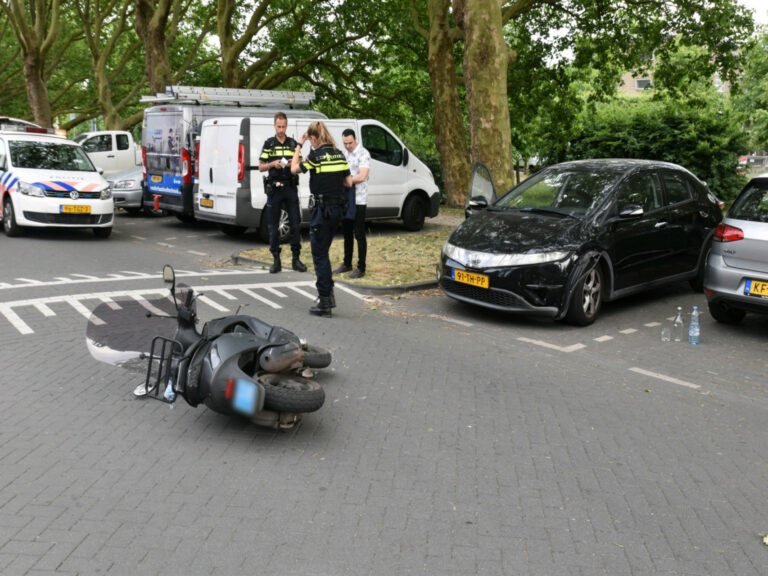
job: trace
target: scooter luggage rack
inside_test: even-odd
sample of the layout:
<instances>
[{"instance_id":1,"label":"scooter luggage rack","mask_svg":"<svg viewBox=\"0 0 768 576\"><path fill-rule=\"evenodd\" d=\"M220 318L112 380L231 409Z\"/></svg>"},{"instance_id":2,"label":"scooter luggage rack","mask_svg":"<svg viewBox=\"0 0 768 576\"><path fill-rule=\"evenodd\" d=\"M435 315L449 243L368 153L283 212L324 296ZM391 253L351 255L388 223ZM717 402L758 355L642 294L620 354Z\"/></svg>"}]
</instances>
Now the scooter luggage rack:
<instances>
[{"instance_id":1,"label":"scooter luggage rack","mask_svg":"<svg viewBox=\"0 0 768 576\"><path fill-rule=\"evenodd\" d=\"M169 400L164 397L164 393L167 385L171 380L175 368L173 360L174 356L179 359L183 354L183 345L179 342L175 340L161 336L153 337L149 358L145 383L145 388L147 391L147 396L167 403L172 403L176 400ZM156 370L152 369L157 364Z\"/></svg>"}]
</instances>

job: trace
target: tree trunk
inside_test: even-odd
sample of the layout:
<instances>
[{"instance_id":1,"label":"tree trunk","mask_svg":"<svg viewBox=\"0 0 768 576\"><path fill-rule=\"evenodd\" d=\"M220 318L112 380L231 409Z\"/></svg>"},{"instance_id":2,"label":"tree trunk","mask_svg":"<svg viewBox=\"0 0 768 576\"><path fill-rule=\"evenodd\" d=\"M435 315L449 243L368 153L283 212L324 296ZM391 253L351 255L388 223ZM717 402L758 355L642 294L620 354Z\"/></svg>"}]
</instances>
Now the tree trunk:
<instances>
[{"instance_id":1,"label":"tree trunk","mask_svg":"<svg viewBox=\"0 0 768 576\"><path fill-rule=\"evenodd\" d=\"M481 162L490 168L498 194L509 189L513 183L510 120L507 93L507 75L510 53L504 38L501 0L466 0L454 3L463 5L460 22L463 33L465 47L463 71L466 90L471 142L471 158L473 163Z\"/></svg>"},{"instance_id":2,"label":"tree trunk","mask_svg":"<svg viewBox=\"0 0 768 576\"><path fill-rule=\"evenodd\" d=\"M166 28L172 2L159 2L151 0L136 0L135 7L135 29L142 41L145 53L146 69L150 94L163 93L166 85L170 84L170 70L168 61L166 41Z\"/></svg>"},{"instance_id":3,"label":"tree trunk","mask_svg":"<svg viewBox=\"0 0 768 576\"><path fill-rule=\"evenodd\" d=\"M26 53L23 60L27 98L36 123L43 127L49 128L53 127L51 109L47 86L43 76L43 69L44 63L38 58L39 52L35 51L35 53Z\"/></svg>"},{"instance_id":4,"label":"tree trunk","mask_svg":"<svg viewBox=\"0 0 768 576\"><path fill-rule=\"evenodd\" d=\"M434 103L434 121L437 149L440 156L444 175L448 206L463 206L469 189L470 171L469 152L458 90L459 85L453 55L455 36L452 32L449 13L450 0L431 0L428 7L429 13L428 63L431 87Z\"/></svg>"}]
</instances>

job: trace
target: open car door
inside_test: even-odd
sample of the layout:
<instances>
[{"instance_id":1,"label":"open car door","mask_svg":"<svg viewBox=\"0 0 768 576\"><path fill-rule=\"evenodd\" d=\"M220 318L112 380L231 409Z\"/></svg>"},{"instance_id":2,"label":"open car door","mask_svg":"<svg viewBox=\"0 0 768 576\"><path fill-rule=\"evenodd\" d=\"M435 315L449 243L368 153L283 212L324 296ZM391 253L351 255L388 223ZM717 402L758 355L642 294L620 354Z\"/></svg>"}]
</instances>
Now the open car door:
<instances>
[{"instance_id":1,"label":"open car door","mask_svg":"<svg viewBox=\"0 0 768 576\"><path fill-rule=\"evenodd\" d=\"M483 163L477 163L474 168L470 184L470 188L465 206L465 217L469 217L475 212L479 210L483 210L496 201L497 197L490 170Z\"/></svg>"}]
</instances>

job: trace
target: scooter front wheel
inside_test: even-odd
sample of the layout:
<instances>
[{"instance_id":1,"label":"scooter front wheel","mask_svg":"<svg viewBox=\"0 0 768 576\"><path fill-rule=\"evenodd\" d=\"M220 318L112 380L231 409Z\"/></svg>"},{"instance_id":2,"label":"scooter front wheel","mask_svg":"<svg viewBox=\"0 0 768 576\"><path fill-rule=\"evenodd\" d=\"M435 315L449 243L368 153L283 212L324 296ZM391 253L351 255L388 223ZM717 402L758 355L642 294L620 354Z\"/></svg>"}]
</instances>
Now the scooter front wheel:
<instances>
[{"instance_id":1,"label":"scooter front wheel","mask_svg":"<svg viewBox=\"0 0 768 576\"><path fill-rule=\"evenodd\" d=\"M319 369L324 368L330 365L332 358L330 351L318 346L307 344L304 348L305 352L304 357L304 363L306 367Z\"/></svg>"},{"instance_id":2,"label":"scooter front wheel","mask_svg":"<svg viewBox=\"0 0 768 576\"><path fill-rule=\"evenodd\" d=\"M306 413L316 411L323 405L325 398L325 393L318 383L310 379L290 374L276 373L262 374L258 379L263 385L265 389L265 409L279 412Z\"/></svg>"}]
</instances>

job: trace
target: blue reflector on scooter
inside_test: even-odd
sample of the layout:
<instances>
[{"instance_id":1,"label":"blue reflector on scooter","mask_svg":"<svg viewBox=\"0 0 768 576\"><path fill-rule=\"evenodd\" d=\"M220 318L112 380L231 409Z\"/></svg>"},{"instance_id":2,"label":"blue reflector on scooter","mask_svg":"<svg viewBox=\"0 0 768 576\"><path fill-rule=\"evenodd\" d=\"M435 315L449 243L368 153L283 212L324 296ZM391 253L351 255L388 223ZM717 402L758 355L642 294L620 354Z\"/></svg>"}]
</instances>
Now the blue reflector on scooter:
<instances>
[{"instance_id":1,"label":"blue reflector on scooter","mask_svg":"<svg viewBox=\"0 0 768 576\"><path fill-rule=\"evenodd\" d=\"M255 383L244 379L238 379L236 383L235 392L232 405L235 410L246 415L253 415L256 411L256 406L257 388Z\"/></svg>"}]
</instances>

